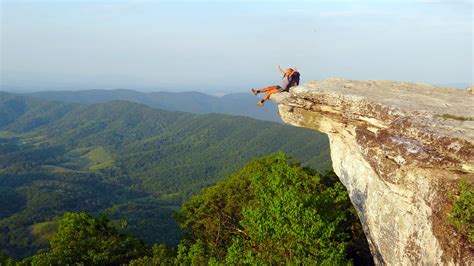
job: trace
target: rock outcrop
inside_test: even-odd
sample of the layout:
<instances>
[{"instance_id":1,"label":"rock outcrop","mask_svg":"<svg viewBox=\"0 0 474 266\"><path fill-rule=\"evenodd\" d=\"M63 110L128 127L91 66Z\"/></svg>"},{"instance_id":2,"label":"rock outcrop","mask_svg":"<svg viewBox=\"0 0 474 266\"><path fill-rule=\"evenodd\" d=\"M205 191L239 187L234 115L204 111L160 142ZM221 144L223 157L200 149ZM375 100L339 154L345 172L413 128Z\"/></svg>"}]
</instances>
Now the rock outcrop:
<instances>
[{"instance_id":1,"label":"rock outcrop","mask_svg":"<svg viewBox=\"0 0 474 266\"><path fill-rule=\"evenodd\" d=\"M472 85L466 88L466 89L470 94L474 94L474 85Z\"/></svg>"},{"instance_id":2,"label":"rock outcrop","mask_svg":"<svg viewBox=\"0 0 474 266\"><path fill-rule=\"evenodd\" d=\"M465 90L435 87L430 85L388 81L357 81L334 78L322 81L313 81L291 89L289 93L272 94L272 100L279 104L279 113L284 122L301 127L311 128L329 135L334 170L348 190L352 201L358 212L376 262L380 264L397 265L474 264L473 246L457 233L448 221L448 213L452 203L448 194L456 192L460 178L474 179L474 95Z\"/></svg>"}]
</instances>

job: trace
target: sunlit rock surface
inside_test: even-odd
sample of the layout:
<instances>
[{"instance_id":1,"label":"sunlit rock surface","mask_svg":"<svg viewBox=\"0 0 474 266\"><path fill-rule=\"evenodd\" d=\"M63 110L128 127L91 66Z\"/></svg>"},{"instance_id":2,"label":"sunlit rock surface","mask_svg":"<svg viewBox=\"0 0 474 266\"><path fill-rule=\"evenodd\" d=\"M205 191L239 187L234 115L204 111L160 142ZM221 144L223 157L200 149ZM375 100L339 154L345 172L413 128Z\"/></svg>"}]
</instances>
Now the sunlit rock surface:
<instances>
[{"instance_id":1,"label":"sunlit rock surface","mask_svg":"<svg viewBox=\"0 0 474 266\"><path fill-rule=\"evenodd\" d=\"M301 86L292 88L289 93L274 94L271 99L279 104L279 113L284 122L301 127L311 128L329 135L333 168L349 191L351 199L357 210L370 244L374 259L380 264L399 265L474 264L473 248L454 231L447 218L451 203L449 194L456 191L460 177L474 178L474 95L466 90L435 87L430 85L388 81L358 81L332 78L324 81L311 81Z\"/></svg>"}]
</instances>

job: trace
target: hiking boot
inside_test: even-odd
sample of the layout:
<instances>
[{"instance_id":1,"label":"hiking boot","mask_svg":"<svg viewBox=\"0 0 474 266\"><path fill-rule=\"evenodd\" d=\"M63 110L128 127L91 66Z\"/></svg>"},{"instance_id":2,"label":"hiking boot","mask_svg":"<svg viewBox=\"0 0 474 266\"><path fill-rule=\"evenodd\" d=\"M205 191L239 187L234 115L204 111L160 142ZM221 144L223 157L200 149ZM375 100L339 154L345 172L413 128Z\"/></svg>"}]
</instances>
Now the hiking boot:
<instances>
[{"instance_id":1,"label":"hiking boot","mask_svg":"<svg viewBox=\"0 0 474 266\"><path fill-rule=\"evenodd\" d=\"M258 91L253 88L251 90L255 97L256 95L257 97Z\"/></svg>"},{"instance_id":2,"label":"hiking boot","mask_svg":"<svg viewBox=\"0 0 474 266\"><path fill-rule=\"evenodd\" d=\"M264 102L262 101L259 102L255 105L259 106L263 106L264 104Z\"/></svg>"}]
</instances>

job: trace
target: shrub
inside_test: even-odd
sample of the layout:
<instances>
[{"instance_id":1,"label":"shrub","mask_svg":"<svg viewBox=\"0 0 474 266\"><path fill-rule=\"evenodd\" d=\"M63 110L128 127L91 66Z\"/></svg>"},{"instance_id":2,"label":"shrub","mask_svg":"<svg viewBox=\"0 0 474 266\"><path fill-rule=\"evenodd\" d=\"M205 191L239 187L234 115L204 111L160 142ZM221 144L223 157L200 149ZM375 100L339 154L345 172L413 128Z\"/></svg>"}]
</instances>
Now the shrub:
<instances>
[{"instance_id":1,"label":"shrub","mask_svg":"<svg viewBox=\"0 0 474 266\"><path fill-rule=\"evenodd\" d=\"M450 219L451 223L455 226L458 231L467 238L469 242L474 243L474 184L468 184L465 180L461 180L459 187L459 196L450 195L453 200L453 204L452 209L450 215Z\"/></svg>"}]
</instances>

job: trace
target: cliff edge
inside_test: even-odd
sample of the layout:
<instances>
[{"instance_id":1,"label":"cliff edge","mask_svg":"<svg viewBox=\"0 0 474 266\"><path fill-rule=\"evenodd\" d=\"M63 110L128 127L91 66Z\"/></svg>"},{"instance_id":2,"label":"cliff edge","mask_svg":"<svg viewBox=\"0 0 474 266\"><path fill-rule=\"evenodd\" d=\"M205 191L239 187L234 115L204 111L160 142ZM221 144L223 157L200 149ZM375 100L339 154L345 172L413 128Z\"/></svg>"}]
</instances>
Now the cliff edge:
<instances>
[{"instance_id":1,"label":"cliff edge","mask_svg":"<svg viewBox=\"0 0 474 266\"><path fill-rule=\"evenodd\" d=\"M435 87L431 85L389 81L359 81L334 78L322 81L311 81L301 86L292 88L289 93L272 94L272 100L278 104L280 115L284 122L301 127L311 128L329 135L334 170L348 190L351 200L356 208L377 263L393 265L426 264L474 264L473 246L457 233L448 221L448 213L452 203L448 195L457 191L460 178L474 181L474 95L465 90Z\"/></svg>"}]
</instances>

